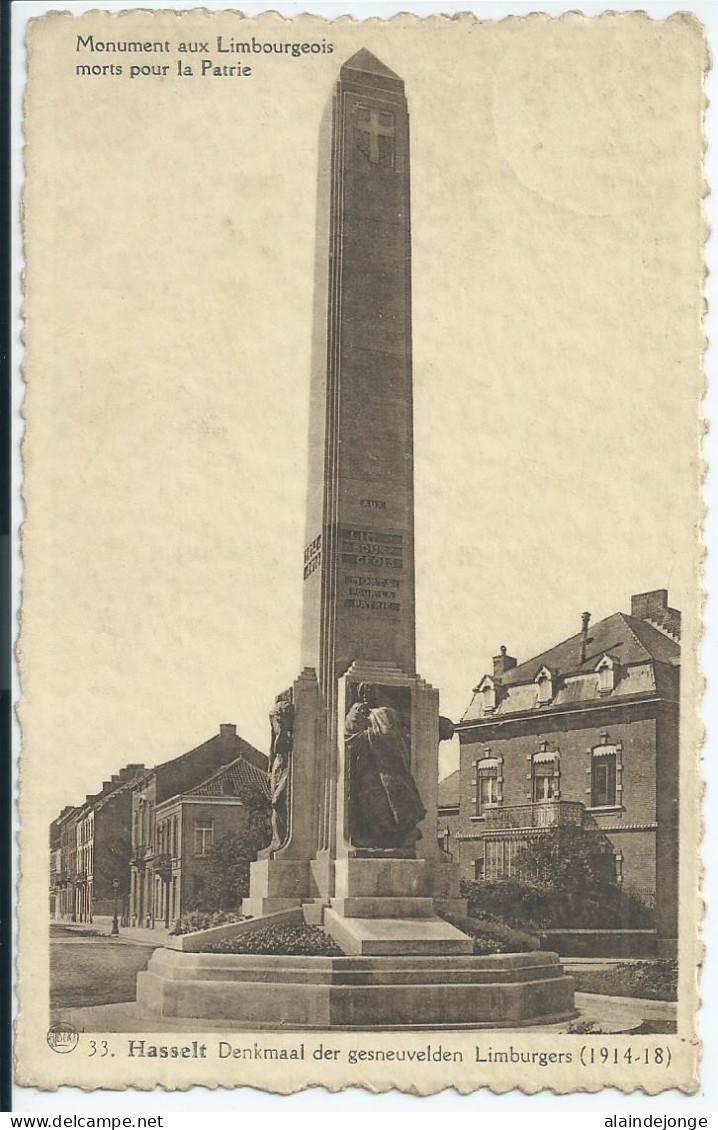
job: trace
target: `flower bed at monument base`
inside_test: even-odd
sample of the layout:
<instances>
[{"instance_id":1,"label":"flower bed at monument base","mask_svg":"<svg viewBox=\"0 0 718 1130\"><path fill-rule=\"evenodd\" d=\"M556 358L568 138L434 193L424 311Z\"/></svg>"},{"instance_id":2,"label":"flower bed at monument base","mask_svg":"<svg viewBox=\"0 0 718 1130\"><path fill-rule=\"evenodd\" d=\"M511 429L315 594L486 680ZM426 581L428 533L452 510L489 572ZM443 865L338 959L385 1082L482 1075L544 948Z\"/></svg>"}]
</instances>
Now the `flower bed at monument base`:
<instances>
[{"instance_id":1,"label":"flower bed at monument base","mask_svg":"<svg viewBox=\"0 0 718 1130\"><path fill-rule=\"evenodd\" d=\"M542 949L542 939L540 935L519 930L495 919L489 918L454 916L444 915L446 921L474 939L474 955L487 955L501 953L518 953L536 951Z\"/></svg>"},{"instance_id":2,"label":"flower bed at monument base","mask_svg":"<svg viewBox=\"0 0 718 1130\"><path fill-rule=\"evenodd\" d=\"M343 951L325 930L315 925L272 925L250 933L237 935L209 944L204 952L238 954L335 957L340 957L344 955Z\"/></svg>"},{"instance_id":3,"label":"flower bed at monument base","mask_svg":"<svg viewBox=\"0 0 718 1130\"><path fill-rule=\"evenodd\" d=\"M168 948L181 951L194 953L207 952L211 945L242 935L250 934L273 925L302 925L304 920L301 908L294 908L258 918L241 917L217 926L212 926L206 929L200 929L184 934L170 935L165 943Z\"/></svg>"},{"instance_id":4,"label":"flower bed at monument base","mask_svg":"<svg viewBox=\"0 0 718 1130\"><path fill-rule=\"evenodd\" d=\"M188 934L213 928L219 926L239 922L244 920L248 917L238 912L220 910L209 912L198 910L188 912L177 920L170 933L175 936Z\"/></svg>"}]
</instances>

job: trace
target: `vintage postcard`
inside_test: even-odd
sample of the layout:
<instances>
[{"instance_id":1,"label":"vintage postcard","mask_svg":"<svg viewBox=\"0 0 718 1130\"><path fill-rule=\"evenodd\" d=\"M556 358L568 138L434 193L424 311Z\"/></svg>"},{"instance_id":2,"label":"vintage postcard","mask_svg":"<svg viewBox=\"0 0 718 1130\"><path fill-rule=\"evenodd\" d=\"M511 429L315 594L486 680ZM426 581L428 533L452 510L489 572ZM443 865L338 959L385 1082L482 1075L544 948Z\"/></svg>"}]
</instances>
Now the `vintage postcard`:
<instances>
[{"instance_id":1,"label":"vintage postcard","mask_svg":"<svg viewBox=\"0 0 718 1130\"><path fill-rule=\"evenodd\" d=\"M18 650L22 739L18 1083L48 1088L246 1086L287 1093L312 1085L410 1090L695 1091L699 1081L701 622L704 76L710 60L701 23L685 12L660 22L638 13L480 20L472 14L364 20L136 9L46 14L28 22L23 213L25 272L23 600Z\"/></svg>"}]
</instances>

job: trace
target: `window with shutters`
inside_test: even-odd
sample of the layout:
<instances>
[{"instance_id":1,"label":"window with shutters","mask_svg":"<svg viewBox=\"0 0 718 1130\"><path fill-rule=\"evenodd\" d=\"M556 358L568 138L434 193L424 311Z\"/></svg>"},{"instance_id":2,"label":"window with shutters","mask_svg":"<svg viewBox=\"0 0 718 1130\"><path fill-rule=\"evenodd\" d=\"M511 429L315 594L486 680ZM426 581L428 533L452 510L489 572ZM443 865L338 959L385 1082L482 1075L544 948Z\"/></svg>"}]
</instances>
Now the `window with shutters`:
<instances>
[{"instance_id":1,"label":"window with shutters","mask_svg":"<svg viewBox=\"0 0 718 1130\"><path fill-rule=\"evenodd\" d=\"M605 752L601 751L602 755L593 757L592 762L591 787L591 807L598 807L612 806L616 805L616 784L617 780L616 765L616 752Z\"/></svg>"},{"instance_id":2,"label":"window with shutters","mask_svg":"<svg viewBox=\"0 0 718 1130\"><path fill-rule=\"evenodd\" d=\"M560 762L558 750L549 750L547 742L542 742L539 752L535 753L531 759L531 797L533 804L558 799L559 795L559 780Z\"/></svg>"},{"instance_id":3,"label":"window with shutters","mask_svg":"<svg viewBox=\"0 0 718 1130\"><path fill-rule=\"evenodd\" d=\"M587 750L589 758L587 770L588 778L586 792L590 809L619 808L623 807L623 745L621 741L611 741L607 730L602 730L600 736L600 743Z\"/></svg>"},{"instance_id":4,"label":"window with shutters","mask_svg":"<svg viewBox=\"0 0 718 1130\"><path fill-rule=\"evenodd\" d=\"M487 809L501 803L502 799L501 791L502 781L500 770L501 762L499 758L487 756L475 763L476 779L476 817L484 816Z\"/></svg>"}]
</instances>

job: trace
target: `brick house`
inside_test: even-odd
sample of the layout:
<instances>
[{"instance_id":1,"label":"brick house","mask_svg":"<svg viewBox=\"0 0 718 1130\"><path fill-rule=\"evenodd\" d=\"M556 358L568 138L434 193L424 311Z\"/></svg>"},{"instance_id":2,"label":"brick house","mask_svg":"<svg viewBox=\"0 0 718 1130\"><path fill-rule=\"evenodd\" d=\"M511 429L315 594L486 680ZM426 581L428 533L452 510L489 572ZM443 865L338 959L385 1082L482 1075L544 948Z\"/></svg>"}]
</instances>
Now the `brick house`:
<instances>
[{"instance_id":1,"label":"brick house","mask_svg":"<svg viewBox=\"0 0 718 1130\"><path fill-rule=\"evenodd\" d=\"M78 920L91 922L95 916L112 916L117 901L119 915L126 918L129 889L129 866L131 851L132 789L135 782L146 772L143 764L129 764L104 784L100 793L88 799L78 813L76 823L77 841L75 885L75 911Z\"/></svg>"},{"instance_id":2,"label":"brick house","mask_svg":"<svg viewBox=\"0 0 718 1130\"><path fill-rule=\"evenodd\" d=\"M56 918L62 920L75 920L75 880L77 845L77 820L81 809L74 806L66 806L51 826L51 840L59 838L59 860L56 856L54 877L55 891L54 905ZM51 856L51 883L53 882ZM53 833L53 825L57 829Z\"/></svg>"},{"instance_id":3,"label":"brick house","mask_svg":"<svg viewBox=\"0 0 718 1130\"><path fill-rule=\"evenodd\" d=\"M63 809L58 818L50 824L49 838L50 860L49 908L51 919L60 919L60 907L61 889L60 880L62 865L62 853L61 822L64 815L71 810L71 805L68 809Z\"/></svg>"},{"instance_id":4,"label":"brick house","mask_svg":"<svg viewBox=\"0 0 718 1130\"><path fill-rule=\"evenodd\" d=\"M205 861L211 849L229 835L238 835L247 829L254 804L264 805L269 812L270 785L267 772L241 756L192 789L168 799L155 807L156 849L153 896L155 921L167 927L188 910L202 902Z\"/></svg>"},{"instance_id":5,"label":"brick house","mask_svg":"<svg viewBox=\"0 0 718 1130\"><path fill-rule=\"evenodd\" d=\"M134 763L127 766L104 783L99 793L87 795L83 804L75 807L67 806L50 826L51 917L76 921L92 921L93 916L111 914L115 895L113 880L117 880L117 896L121 903L127 897L130 850L131 808L131 786L145 771L144 765Z\"/></svg>"},{"instance_id":6,"label":"brick house","mask_svg":"<svg viewBox=\"0 0 718 1130\"><path fill-rule=\"evenodd\" d=\"M151 927L163 925L171 913L172 878L177 879L177 871L167 862L177 858L181 837L173 822L166 833L167 839L160 843L155 810L167 801L190 791L221 769L240 758L266 773L267 757L237 735L235 724L222 724L217 734L199 746L150 770L135 784L132 794L132 841L130 871L130 921L132 925ZM161 901L169 884L169 909Z\"/></svg>"},{"instance_id":7,"label":"brick house","mask_svg":"<svg viewBox=\"0 0 718 1130\"><path fill-rule=\"evenodd\" d=\"M581 631L521 665L502 647L491 672L481 678L457 730L460 740L458 817L449 805L439 820L439 834L449 818L454 826L451 849L464 878L494 880L511 877L515 854L548 827L571 824L594 828L613 853L616 879L650 906L654 905L659 952L672 953L677 935L680 613L669 607L665 589L632 596L630 615L619 611L591 626L589 614L583 613ZM455 790L455 783L446 778L445 794Z\"/></svg>"}]
</instances>

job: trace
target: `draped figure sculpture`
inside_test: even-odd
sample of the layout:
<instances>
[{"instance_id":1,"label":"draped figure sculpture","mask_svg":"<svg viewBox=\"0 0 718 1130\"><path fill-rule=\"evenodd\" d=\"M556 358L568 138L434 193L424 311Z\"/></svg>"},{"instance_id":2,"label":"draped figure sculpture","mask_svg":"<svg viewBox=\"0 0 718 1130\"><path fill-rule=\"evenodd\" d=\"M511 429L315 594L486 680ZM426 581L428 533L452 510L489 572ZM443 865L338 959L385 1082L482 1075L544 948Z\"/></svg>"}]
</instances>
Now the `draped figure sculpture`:
<instances>
[{"instance_id":1,"label":"draped figure sculpture","mask_svg":"<svg viewBox=\"0 0 718 1130\"><path fill-rule=\"evenodd\" d=\"M381 848L409 847L422 837L418 826L427 814L411 772L409 751L398 712L390 706L376 705L376 688L363 682L358 689L358 700L350 709L345 718L345 743L349 772L350 835L354 846Z\"/></svg>"},{"instance_id":2,"label":"draped figure sculpture","mask_svg":"<svg viewBox=\"0 0 718 1130\"><path fill-rule=\"evenodd\" d=\"M269 770L272 812L272 840L267 850L274 851L283 846L287 839L289 831L288 823L290 774L292 753L294 708L292 702L280 695L270 713L271 737L269 757Z\"/></svg>"}]
</instances>

